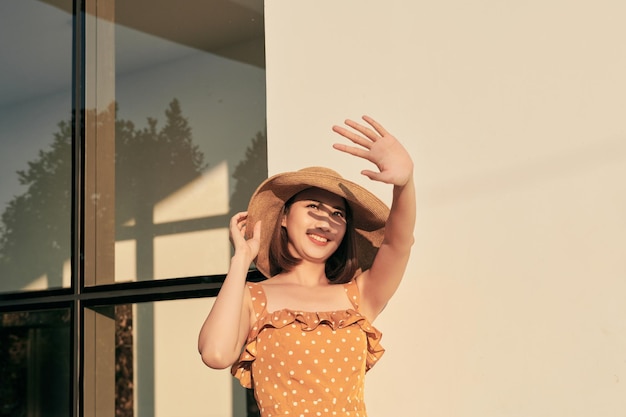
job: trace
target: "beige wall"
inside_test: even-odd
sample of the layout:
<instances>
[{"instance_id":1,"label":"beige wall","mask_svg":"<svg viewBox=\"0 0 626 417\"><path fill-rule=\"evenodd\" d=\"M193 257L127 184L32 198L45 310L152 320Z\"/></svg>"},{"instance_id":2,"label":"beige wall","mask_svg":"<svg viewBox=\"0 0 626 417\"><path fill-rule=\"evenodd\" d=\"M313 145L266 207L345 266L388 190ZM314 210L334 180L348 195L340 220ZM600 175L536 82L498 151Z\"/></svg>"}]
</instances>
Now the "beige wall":
<instances>
[{"instance_id":1,"label":"beige wall","mask_svg":"<svg viewBox=\"0 0 626 417\"><path fill-rule=\"evenodd\" d=\"M615 1L466 2L458 0L418 2L403 0L266 0L269 174L315 164L330 165L351 179L367 184L357 173L367 165L332 151L330 125L368 112L406 143L415 160L419 215L414 253L401 289L376 324L384 333L385 357L368 375L367 398L370 416L487 417L521 416L556 417L625 416L626 408L626 122L626 3ZM388 202L391 190L376 185L373 189Z\"/></svg>"}]
</instances>

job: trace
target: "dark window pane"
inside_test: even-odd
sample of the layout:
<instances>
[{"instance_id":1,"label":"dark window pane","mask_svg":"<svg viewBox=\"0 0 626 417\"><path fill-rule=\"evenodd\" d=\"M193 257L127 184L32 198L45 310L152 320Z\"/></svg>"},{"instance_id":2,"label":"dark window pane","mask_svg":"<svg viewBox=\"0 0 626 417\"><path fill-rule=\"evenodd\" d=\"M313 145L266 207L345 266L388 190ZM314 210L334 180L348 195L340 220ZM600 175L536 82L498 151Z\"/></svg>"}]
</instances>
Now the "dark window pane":
<instances>
[{"instance_id":1,"label":"dark window pane","mask_svg":"<svg viewBox=\"0 0 626 417\"><path fill-rule=\"evenodd\" d=\"M1 322L0 331L0 373L2 380L0 387L0 416L5 417L39 416L44 417L64 417L70 414L70 315L69 310L49 310L45 311L33 311L0 313Z\"/></svg>"},{"instance_id":2,"label":"dark window pane","mask_svg":"<svg viewBox=\"0 0 626 417\"><path fill-rule=\"evenodd\" d=\"M132 305L128 304L115 306L115 411L116 417L133 417L134 403L133 399L134 393L134 369L133 364L134 360L133 325L133 314Z\"/></svg>"}]
</instances>

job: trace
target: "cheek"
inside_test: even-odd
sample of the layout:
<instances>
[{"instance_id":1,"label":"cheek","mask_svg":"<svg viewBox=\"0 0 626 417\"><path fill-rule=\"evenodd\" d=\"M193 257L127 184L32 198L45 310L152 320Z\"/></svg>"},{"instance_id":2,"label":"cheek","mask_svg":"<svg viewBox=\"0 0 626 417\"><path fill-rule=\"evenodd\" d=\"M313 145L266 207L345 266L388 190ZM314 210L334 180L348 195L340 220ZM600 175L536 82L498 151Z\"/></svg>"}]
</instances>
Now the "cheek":
<instances>
[{"instance_id":1,"label":"cheek","mask_svg":"<svg viewBox=\"0 0 626 417\"><path fill-rule=\"evenodd\" d=\"M342 242L345 237L347 229L345 225L339 229L338 232L337 232L340 237L339 241Z\"/></svg>"}]
</instances>

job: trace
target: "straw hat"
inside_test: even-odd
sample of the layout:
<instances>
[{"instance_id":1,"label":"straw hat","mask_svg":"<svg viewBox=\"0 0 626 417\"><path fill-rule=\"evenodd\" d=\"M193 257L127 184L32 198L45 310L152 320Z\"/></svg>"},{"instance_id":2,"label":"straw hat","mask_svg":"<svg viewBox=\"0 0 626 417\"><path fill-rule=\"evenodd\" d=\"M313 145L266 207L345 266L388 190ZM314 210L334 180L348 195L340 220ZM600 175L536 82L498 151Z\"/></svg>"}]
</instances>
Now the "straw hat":
<instances>
[{"instance_id":1,"label":"straw hat","mask_svg":"<svg viewBox=\"0 0 626 417\"><path fill-rule=\"evenodd\" d=\"M363 187L342 177L336 172L330 169L322 167L311 167L292 172L286 172L270 177L261 184L252 196L249 203L247 224L254 225L258 220L262 220L261 240L259 252L255 262L257 268L265 277L270 277L269 254L269 244L276 223L286 202L296 194L306 189L314 187L326 190L344 198L347 202L352 212L352 224L356 231L356 241L359 266L363 271L370 268L378 249L383 241L385 224L389 214L389 208L379 199ZM248 227L246 238L251 238L253 227Z\"/></svg>"}]
</instances>

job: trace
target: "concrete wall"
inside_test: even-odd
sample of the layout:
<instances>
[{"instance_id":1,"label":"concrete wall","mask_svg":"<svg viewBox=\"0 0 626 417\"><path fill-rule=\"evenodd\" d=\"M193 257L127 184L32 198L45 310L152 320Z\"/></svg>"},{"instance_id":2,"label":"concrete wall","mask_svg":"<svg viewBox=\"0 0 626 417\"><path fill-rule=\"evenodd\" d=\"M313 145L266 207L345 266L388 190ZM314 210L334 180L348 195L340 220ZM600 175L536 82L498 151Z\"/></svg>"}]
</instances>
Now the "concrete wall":
<instances>
[{"instance_id":1,"label":"concrete wall","mask_svg":"<svg viewBox=\"0 0 626 417\"><path fill-rule=\"evenodd\" d=\"M400 290L376 323L388 352L368 376L366 391L369 416L488 417L524 416L551 417L625 416L626 410L626 80L625 3L616 1L568 2L555 0L514 2L444 0L436 2L396 0L266 0L268 128L270 174L317 164L332 166L348 178L370 185L358 172L368 164L333 151L331 125L367 113L376 118L405 143L415 159L419 209L414 252ZM374 184L372 190L389 202L390 188Z\"/></svg>"}]
</instances>

